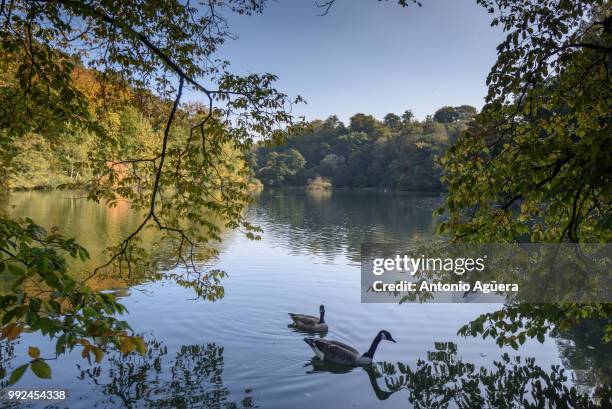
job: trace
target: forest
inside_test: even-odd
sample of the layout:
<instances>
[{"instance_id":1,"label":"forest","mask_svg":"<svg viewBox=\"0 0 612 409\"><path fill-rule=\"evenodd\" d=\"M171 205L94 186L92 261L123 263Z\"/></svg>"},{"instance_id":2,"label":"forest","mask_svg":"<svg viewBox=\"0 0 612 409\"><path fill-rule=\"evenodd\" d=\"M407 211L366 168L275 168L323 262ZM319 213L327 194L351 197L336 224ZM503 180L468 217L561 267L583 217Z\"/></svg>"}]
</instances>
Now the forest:
<instances>
[{"instance_id":1,"label":"forest","mask_svg":"<svg viewBox=\"0 0 612 409\"><path fill-rule=\"evenodd\" d=\"M478 112L474 107L464 105L456 107L445 106L422 121L418 121L409 109L400 116L389 112L381 121L370 115L360 113L352 116L347 126L333 115L325 120L316 120L300 131L287 136L281 146L261 143L255 146L248 155L249 164L255 176L266 186L304 186L322 178L330 182L333 187L344 188L370 188L375 187L405 191L439 192L444 190L444 186L440 180L441 168L436 162L456 140L461 132L466 129L466 123Z\"/></svg>"},{"instance_id":2,"label":"forest","mask_svg":"<svg viewBox=\"0 0 612 409\"><path fill-rule=\"evenodd\" d=\"M29 190L65 188L79 189L95 187L96 166L110 173L110 180L120 180L132 186L135 181L142 187L146 179L133 173L136 162L114 160L113 157L135 157L145 155L154 156L159 137L165 123L165 112L172 105L169 101L145 89L123 84L111 77L100 78L101 74L84 66L79 58L73 57L68 60L73 67L70 77L76 91L87 101L91 122L89 127L72 126L62 120L64 112L48 112L43 125L11 141L5 140L4 153L1 157L3 176L0 180L0 189ZM177 110L177 126L172 130L175 140L169 148L177 150L179 144L187 140L190 134L189 122L204 116L207 111L203 105L195 103L186 103ZM6 54L0 54L0 64L3 68L0 78L4 98L13 98L19 74L13 60ZM248 180L248 172L241 154L229 144L222 143L214 148L223 152L228 164L235 165L244 172L238 172L239 180ZM224 167L217 160L217 166ZM8 122L12 118L2 118Z\"/></svg>"},{"instance_id":3,"label":"forest","mask_svg":"<svg viewBox=\"0 0 612 409\"><path fill-rule=\"evenodd\" d=\"M297 131L287 135L280 144L260 142L247 151L244 157L234 152L234 161L244 167L243 159L247 161L251 171L251 178L254 183L260 182L267 187L304 186L318 178L328 180L335 188L381 188L404 191L439 192L446 190L440 179L442 170L437 161L456 140L477 111L474 107L465 105L456 107L444 106L421 122L416 119L409 109L400 116L389 112L381 121L370 115L354 114L346 125L333 115L324 120L313 120ZM71 132L71 137L56 141L45 138L33 131L17 141L16 154L10 161L15 170L6 181L12 190L49 189L72 184L76 185L91 178L92 172L89 156L95 143L93 133L75 129L56 132ZM101 120L105 127L117 137L117 148L122 154L133 155L136 150L151 149L155 143L155 133L160 123L159 112L164 109L164 101L152 95L132 90L124 92L123 100L113 101L112 112L106 112ZM85 91L95 92L93 73L84 68L79 68L74 83ZM204 106L188 105L181 110L186 115L196 115L198 110L205 112Z\"/></svg>"}]
</instances>

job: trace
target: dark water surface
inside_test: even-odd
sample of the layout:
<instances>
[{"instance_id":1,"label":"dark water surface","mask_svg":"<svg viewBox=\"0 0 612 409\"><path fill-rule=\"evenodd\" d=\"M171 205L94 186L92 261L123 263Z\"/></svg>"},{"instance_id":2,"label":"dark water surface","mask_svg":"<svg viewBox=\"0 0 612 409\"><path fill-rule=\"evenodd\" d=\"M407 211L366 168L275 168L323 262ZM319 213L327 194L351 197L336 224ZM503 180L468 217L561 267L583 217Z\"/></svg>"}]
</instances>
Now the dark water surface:
<instances>
[{"instance_id":1,"label":"dark water surface","mask_svg":"<svg viewBox=\"0 0 612 409\"><path fill-rule=\"evenodd\" d=\"M576 383L585 391L599 372L593 369L593 358L600 350L597 341L547 338L543 344L529 341L517 352L499 348L492 340L456 337L457 328L483 312L500 307L487 304L464 305L452 304L405 305L360 303L359 245L363 242L405 242L430 237L432 229L431 212L441 198L433 196L387 194L379 192L337 192L318 196L299 191L263 192L248 210L248 219L264 229L262 241L250 241L237 232L227 232L219 256L208 265L225 270L230 276L224 281L226 297L213 303L193 299L193 293L170 282L156 282L119 290L130 313L127 319L135 330L144 334L150 345L146 357L110 355L99 365L90 365L76 353L52 362L53 380L40 380L28 372L13 389L65 389L71 396L57 407L84 408L138 407L283 408L411 408L406 389L391 393L384 378L360 368L345 370L316 365L301 333L289 328L288 312L316 313L319 304L325 304L330 329L326 337L343 341L365 351L380 328L390 331L398 344L382 343L374 359L414 366L418 360L429 360L437 342L456 343L456 359L489 368L505 352L533 357L544 370L555 364L570 370L568 383ZM126 207L108 209L80 200L69 199L69 192L20 193L13 196L11 213L29 216L45 226L58 225L65 234L76 235L93 254L129 232L139 217ZM3 345L2 354L13 353L12 369L26 361L28 345L40 345L44 356L52 356L53 346L37 335L27 334L13 347Z\"/></svg>"}]
</instances>

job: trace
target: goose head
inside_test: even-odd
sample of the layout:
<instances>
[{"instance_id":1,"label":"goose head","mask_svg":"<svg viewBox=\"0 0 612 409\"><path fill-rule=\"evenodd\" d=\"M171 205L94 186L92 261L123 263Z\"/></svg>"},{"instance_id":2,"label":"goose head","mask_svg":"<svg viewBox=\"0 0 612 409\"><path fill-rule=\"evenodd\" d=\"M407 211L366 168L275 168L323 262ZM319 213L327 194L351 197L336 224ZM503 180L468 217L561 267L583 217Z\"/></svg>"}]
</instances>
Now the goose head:
<instances>
[{"instance_id":1,"label":"goose head","mask_svg":"<svg viewBox=\"0 0 612 409\"><path fill-rule=\"evenodd\" d=\"M324 322L325 309L324 305L320 305L319 309L320 313L320 318L319 323L324 323L325 321Z\"/></svg>"},{"instance_id":2,"label":"goose head","mask_svg":"<svg viewBox=\"0 0 612 409\"><path fill-rule=\"evenodd\" d=\"M381 330L379 333L380 338L381 342L383 340L390 341L394 343L396 343L396 341L389 332L385 330Z\"/></svg>"},{"instance_id":3,"label":"goose head","mask_svg":"<svg viewBox=\"0 0 612 409\"><path fill-rule=\"evenodd\" d=\"M372 342L371 346L370 346L369 350L360 357L360 362L367 363L371 362L378 346L381 341L390 341L396 343L396 342L392 336L389 332L385 330L381 330L376 336Z\"/></svg>"}]
</instances>

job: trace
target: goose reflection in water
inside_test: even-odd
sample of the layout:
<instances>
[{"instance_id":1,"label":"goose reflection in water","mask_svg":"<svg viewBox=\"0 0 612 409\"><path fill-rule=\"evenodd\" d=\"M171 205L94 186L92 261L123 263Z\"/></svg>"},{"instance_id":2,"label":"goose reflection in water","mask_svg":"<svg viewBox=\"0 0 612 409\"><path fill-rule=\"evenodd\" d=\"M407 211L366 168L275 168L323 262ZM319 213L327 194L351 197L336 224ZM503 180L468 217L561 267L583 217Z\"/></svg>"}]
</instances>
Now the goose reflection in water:
<instances>
[{"instance_id":1,"label":"goose reflection in water","mask_svg":"<svg viewBox=\"0 0 612 409\"><path fill-rule=\"evenodd\" d=\"M326 337L328 333L328 329L319 330L315 330L296 327L294 324L288 324L287 327L288 328L293 332L297 334L309 336L317 336L321 338L325 338Z\"/></svg>"},{"instance_id":2,"label":"goose reflection in water","mask_svg":"<svg viewBox=\"0 0 612 409\"><path fill-rule=\"evenodd\" d=\"M304 366L313 368L305 373L312 374L321 373L346 374L355 371L361 371L366 372L370 382L371 387L378 400L386 400L398 390L393 391L383 390L378 384L378 379L382 377L382 376L375 366L371 365L359 367L352 367L343 365L328 363L316 357L314 357Z\"/></svg>"}]
</instances>

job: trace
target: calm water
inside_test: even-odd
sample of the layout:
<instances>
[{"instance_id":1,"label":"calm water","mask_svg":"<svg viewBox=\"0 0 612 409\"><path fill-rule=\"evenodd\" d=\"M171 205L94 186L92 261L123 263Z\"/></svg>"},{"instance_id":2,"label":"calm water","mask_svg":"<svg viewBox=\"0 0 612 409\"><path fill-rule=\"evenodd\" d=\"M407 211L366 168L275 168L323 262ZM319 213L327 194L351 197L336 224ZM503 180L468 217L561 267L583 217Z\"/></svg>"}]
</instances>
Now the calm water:
<instances>
[{"instance_id":1,"label":"calm water","mask_svg":"<svg viewBox=\"0 0 612 409\"><path fill-rule=\"evenodd\" d=\"M444 304L424 305L360 304L359 246L363 241L378 242L407 241L429 237L432 230L431 211L441 199L430 196L334 192L331 196L282 191L262 193L248 211L248 219L264 229L262 241L249 241L237 232L227 232L218 257L209 262L210 267L224 269L230 276L224 281L226 297L215 303L194 300L191 292L168 282L157 282L119 290L130 313L127 319L135 330L144 334L149 343L148 355L124 358L112 354L100 365L89 365L77 352L52 363L53 380L38 380L29 372L14 389L68 389L71 398L58 406L74 408L136 407L287 408L411 408L406 390L390 393L384 379L362 369L342 370L313 364L311 351L302 340L305 335L290 328L287 312L316 313L319 304L325 304L330 329L325 337L341 340L365 351L379 329L388 329L399 343L381 343L375 360L414 366L418 360L430 360L435 342L455 342L457 359L487 368L505 352L517 354L510 349L501 349L491 340L457 338L457 329L480 313L500 307L486 304L466 305ZM46 226L57 225L67 234L76 235L94 254L127 232L139 218L124 205L112 210L69 197L69 192L48 193L18 193L11 198L11 213L27 215ZM570 378L585 390L608 366L595 359L602 347L594 340L548 338L543 344L528 341L518 353L536 358L536 364L548 370L552 364L571 369ZM27 345L42 345L43 356L51 356L53 349L44 339L29 333L13 346L3 345L2 354L13 354L12 369L25 361ZM99 287L112 287L112 283L98 283Z\"/></svg>"}]
</instances>

